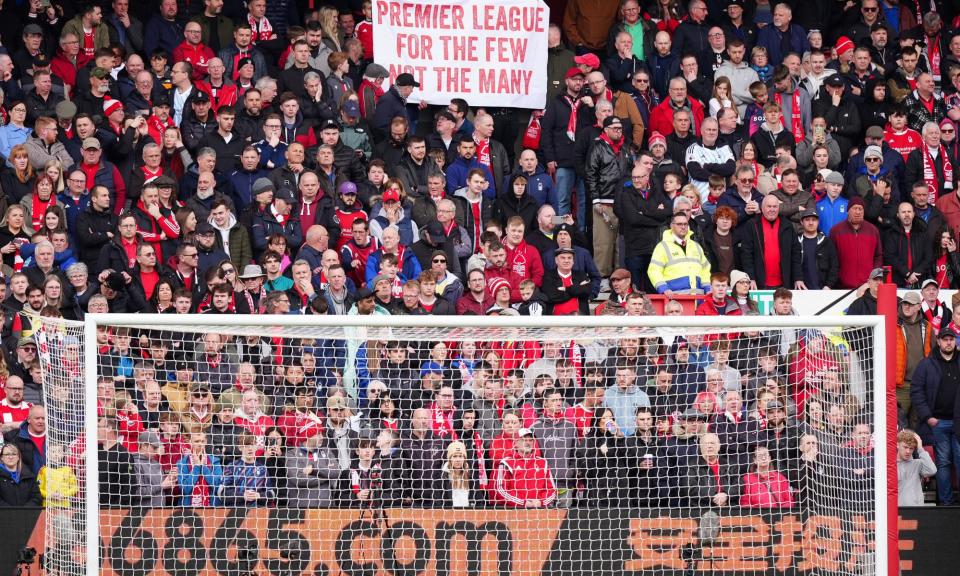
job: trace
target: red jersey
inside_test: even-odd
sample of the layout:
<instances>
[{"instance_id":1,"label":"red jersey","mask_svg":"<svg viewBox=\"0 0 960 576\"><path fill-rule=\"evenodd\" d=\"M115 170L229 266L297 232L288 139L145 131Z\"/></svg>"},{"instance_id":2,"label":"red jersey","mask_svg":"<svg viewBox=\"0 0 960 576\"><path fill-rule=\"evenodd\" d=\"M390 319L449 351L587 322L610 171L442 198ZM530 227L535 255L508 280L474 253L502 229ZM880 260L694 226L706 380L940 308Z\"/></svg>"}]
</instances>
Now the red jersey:
<instances>
[{"instance_id":1,"label":"red jersey","mask_svg":"<svg viewBox=\"0 0 960 576\"><path fill-rule=\"evenodd\" d=\"M238 409L233 423L242 427L256 438L256 445L262 449L265 445L265 438L266 430L274 426L274 419L261 412L251 416L247 416L242 410Z\"/></svg>"},{"instance_id":2,"label":"red jersey","mask_svg":"<svg viewBox=\"0 0 960 576\"><path fill-rule=\"evenodd\" d=\"M6 397L0 403L0 423L7 424L20 423L26 420L29 414L29 411L32 406L30 402L21 401L18 405L14 406L10 404Z\"/></svg>"},{"instance_id":3,"label":"red jersey","mask_svg":"<svg viewBox=\"0 0 960 576\"><path fill-rule=\"evenodd\" d=\"M323 433L325 428L321 417L315 413L296 411L287 411L277 420L277 426L283 433L287 441L287 445L296 447L302 444L308 439L319 434Z\"/></svg>"},{"instance_id":4,"label":"red jersey","mask_svg":"<svg viewBox=\"0 0 960 576\"><path fill-rule=\"evenodd\" d=\"M379 243L375 237L370 236L367 246L360 246L350 237L341 249L341 260L349 278L351 278L358 287L366 284L366 270L367 262L371 254L380 248ZM359 261L360 265L356 267L351 266L354 261Z\"/></svg>"},{"instance_id":5,"label":"red jersey","mask_svg":"<svg viewBox=\"0 0 960 576\"><path fill-rule=\"evenodd\" d=\"M913 129L908 128L901 132L895 132L888 126L884 133L884 139L890 147L900 153L905 161L910 153L921 146L923 141L921 134Z\"/></svg>"},{"instance_id":6,"label":"red jersey","mask_svg":"<svg viewBox=\"0 0 960 576\"><path fill-rule=\"evenodd\" d=\"M131 453L137 453L139 450L139 434L145 430L141 418L137 412L131 412L119 411L116 415L118 438L119 442Z\"/></svg>"},{"instance_id":7,"label":"red jersey","mask_svg":"<svg viewBox=\"0 0 960 576\"><path fill-rule=\"evenodd\" d=\"M581 403L572 407L568 407L565 412L565 419L574 424L577 428L580 438L585 438L590 429L591 423L593 419L595 411L587 408Z\"/></svg>"},{"instance_id":8,"label":"red jersey","mask_svg":"<svg viewBox=\"0 0 960 576\"><path fill-rule=\"evenodd\" d=\"M359 202L356 207L348 207L348 209L344 209L338 206L335 210L334 217L339 222L341 230L348 231L352 229L353 223L357 220L369 221L368 215L363 210L359 208ZM351 239L351 235L347 233L341 234L337 242L336 249L339 250Z\"/></svg>"},{"instance_id":9,"label":"red jersey","mask_svg":"<svg viewBox=\"0 0 960 576\"><path fill-rule=\"evenodd\" d=\"M365 58L371 61L374 59L373 42L373 23L369 20L363 20L355 25L354 33L356 37L360 41L363 48L364 59Z\"/></svg>"}]
</instances>

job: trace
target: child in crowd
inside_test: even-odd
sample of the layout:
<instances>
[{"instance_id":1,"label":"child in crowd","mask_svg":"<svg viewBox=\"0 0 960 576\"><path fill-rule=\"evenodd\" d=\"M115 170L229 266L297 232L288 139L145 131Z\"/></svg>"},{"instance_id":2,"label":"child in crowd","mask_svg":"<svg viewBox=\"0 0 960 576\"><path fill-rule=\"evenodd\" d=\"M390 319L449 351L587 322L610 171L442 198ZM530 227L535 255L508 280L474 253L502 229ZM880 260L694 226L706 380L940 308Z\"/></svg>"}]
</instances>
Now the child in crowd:
<instances>
[{"instance_id":1,"label":"child in crowd","mask_svg":"<svg viewBox=\"0 0 960 576\"><path fill-rule=\"evenodd\" d=\"M747 106L745 113L746 122L748 129L748 135L752 137L753 135L765 121L765 116L763 108L768 99L768 90L767 85L760 81L750 83L749 90L754 101Z\"/></svg>"},{"instance_id":2,"label":"child in crowd","mask_svg":"<svg viewBox=\"0 0 960 576\"><path fill-rule=\"evenodd\" d=\"M904 429L897 434L897 444L898 502L898 506L919 506L924 505L923 480L936 474L936 467L928 453L924 450L919 435L910 430Z\"/></svg>"}]
</instances>

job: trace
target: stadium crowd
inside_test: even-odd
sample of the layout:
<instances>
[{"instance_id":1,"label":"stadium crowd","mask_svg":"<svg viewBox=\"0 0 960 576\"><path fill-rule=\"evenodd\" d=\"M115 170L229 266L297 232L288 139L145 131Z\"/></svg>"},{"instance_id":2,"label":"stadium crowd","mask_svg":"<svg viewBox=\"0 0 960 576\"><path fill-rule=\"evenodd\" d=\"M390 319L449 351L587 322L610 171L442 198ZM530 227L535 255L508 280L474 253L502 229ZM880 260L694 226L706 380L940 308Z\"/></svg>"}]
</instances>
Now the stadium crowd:
<instances>
[{"instance_id":1,"label":"stadium crowd","mask_svg":"<svg viewBox=\"0 0 960 576\"><path fill-rule=\"evenodd\" d=\"M897 286L918 290L902 300L900 397L906 423L935 443L941 503L950 503L949 469L960 448L952 427L956 328L938 289L960 287L960 193L954 166L960 166L960 14L946 1L578 0L554 7L549 39L547 100L543 111L471 106L464 98L432 104L428 86L375 63L370 0L319 6L291 0L112 2L107 5L31 0L6 3L0 12L0 156L0 236L6 377L0 416L9 441L0 455L0 501L40 502L40 486L70 486L70 447L49 448L43 438L45 409L69 418L69 393L44 409L35 334L40 316L80 319L87 313L553 315L650 313L647 293L705 295L697 314L756 314L750 289L776 289L774 314L792 314L790 289L862 289L850 313L873 314L884 265ZM815 333L742 334L730 340L620 341L601 351L569 343L445 343L385 342L373 347L203 335L193 341L165 334L102 330L101 401L105 486L140 486L111 492L114 504L149 503L334 505L346 501L461 505L488 502L525 506L656 499L695 505L790 506L818 482L872 482L872 433L849 386L850 362ZM921 477L923 448L904 435L904 461ZM831 366L813 375L790 369L812 358ZM689 470L682 484L658 471ZM407 102L418 87L424 100Z\"/></svg>"}]
</instances>

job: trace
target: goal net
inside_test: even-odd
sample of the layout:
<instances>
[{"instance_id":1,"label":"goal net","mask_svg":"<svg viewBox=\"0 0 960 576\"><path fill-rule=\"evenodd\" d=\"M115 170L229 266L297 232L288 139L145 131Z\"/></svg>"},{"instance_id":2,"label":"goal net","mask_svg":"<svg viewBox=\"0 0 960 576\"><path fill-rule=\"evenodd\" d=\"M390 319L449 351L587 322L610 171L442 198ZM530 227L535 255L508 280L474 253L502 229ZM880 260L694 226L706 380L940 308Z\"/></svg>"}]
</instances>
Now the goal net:
<instances>
[{"instance_id":1,"label":"goal net","mask_svg":"<svg viewBox=\"0 0 960 576\"><path fill-rule=\"evenodd\" d=\"M36 333L47 410L46 567L52 575L359 575L720 574L887 574L888 535L885 391L882 367L886 351L880 318L738 317L471 318L351 316L266 317L95 315L80 324L45 318Z\"/></svg>"}]
</instances>

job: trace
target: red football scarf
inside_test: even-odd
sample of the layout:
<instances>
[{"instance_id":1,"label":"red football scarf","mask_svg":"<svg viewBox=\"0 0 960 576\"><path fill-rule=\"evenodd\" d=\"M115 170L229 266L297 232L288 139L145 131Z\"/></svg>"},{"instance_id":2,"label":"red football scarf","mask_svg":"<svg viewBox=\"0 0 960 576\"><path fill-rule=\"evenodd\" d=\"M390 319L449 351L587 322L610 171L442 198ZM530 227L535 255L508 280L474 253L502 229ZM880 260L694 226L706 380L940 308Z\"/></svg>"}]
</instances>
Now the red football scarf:
<instances>
[{"instance_id":1,"label":"red football scarf","mask_svg":"<svg viewBox=\"0 0 960 576\"><path fill-rule=\"evenodd\" d=\"M941 195L936 174L934 159L930 153L928 145L924 142L921 146L923 155L923 177L924 181L928 187L928 201L931 206L935 206L936 199ZM943 159L944 187L947 189L953 189L953 172L952 165L948 156L942 146L938 152Z\"/></svg>"},{"instance_id":2,"label":"red football scarf","mask_svg":"<svg viewBox=\"0 0 960 576\"><path fill-rule=\"evenodd\" d=\"M792 112L790 121L791 127L791 131L794 136L796 142L801 142L804 138L804 132L800 110L800 96L799 89L795 88L793 93L792 102ZM783 110L782 101L782 93L774 92L774 100Z\"/></svg>"}]
</instances>

